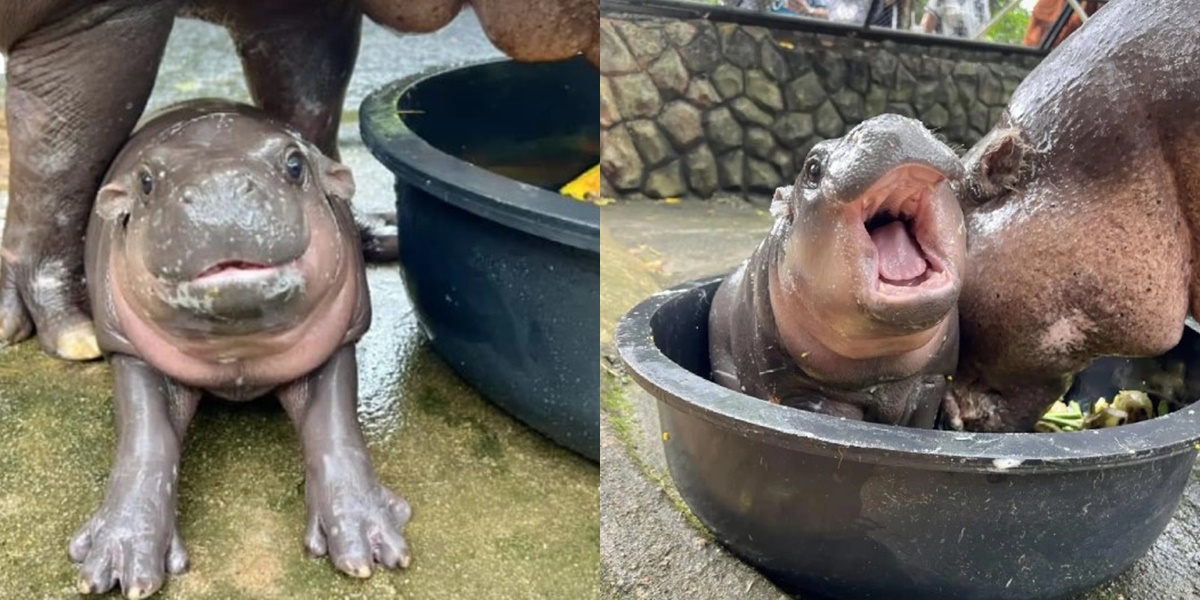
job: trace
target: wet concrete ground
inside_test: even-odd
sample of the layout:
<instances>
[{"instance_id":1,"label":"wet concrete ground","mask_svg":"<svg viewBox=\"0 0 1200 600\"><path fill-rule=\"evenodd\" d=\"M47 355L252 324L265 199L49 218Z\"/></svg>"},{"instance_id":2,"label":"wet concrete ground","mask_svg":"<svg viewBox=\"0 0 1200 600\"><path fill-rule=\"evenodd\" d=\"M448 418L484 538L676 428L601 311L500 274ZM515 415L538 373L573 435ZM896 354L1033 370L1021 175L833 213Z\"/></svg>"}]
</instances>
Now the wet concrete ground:
<instances>
[{"instance_id":1,"label":"wet concrete ground","mask_svg":"<svg viewBox=\"0 0 1200 600\"><path fill-rule=\"evenodd\" d=\"M785 597L769 582L715 544L702 525L691 516L671 482L663 451L655 399L621 373L612 343L612 328L623 313L655 291L689 280L726 273L747 257L771 226L768 214L741 201L709 202L624 202L602 207L601 346L605 390L602 394L601 570L602 588L607 599L673 598L767 600ZM1176 515L1150 552L1117 580L1071 600L1200 600L1200 466L1199 462Z\"/></svg>"},{"instance_id":2,"label":"wet concrete ground","mask_svg":"<svg viewBox=\"0 0 1200 600\"><path fill-rule=\"evenodd\" d=\"M380 266L369 271L375 322L359 346L360 416L379 478L411 502L415 516L405 532L415 555L410 570L378 573L363 582L339 575L326 560L305 557L301 542L304 527L303 474L299 441L277 401L243 403L205 402L188 433L181 477L180 526L192 560L189 574L172 578L158 597L199 599L344 598L582 598L598 596L599 472L597 466L555 445L486 402L433 353L419 328L396 267ZM67 540L103 498L114 448L110 369L105 363L71 364L47 358L33 342L0 351L0 598L74 598L75 572L66 555ZM469 13L441 33L423 37L398 37L367 23L363 48L346 107L349 112L375 86L430 66L497 56ZM246 97L237 60L222 29L184 20L176 25L150 107L196 96ZM393 208L392 176L360 145L357 122L347 121L341 129L341 150L358 183L357 205L367 211ZM0 192L0 215L8 198Z\"/></svg>"}]
</instances>

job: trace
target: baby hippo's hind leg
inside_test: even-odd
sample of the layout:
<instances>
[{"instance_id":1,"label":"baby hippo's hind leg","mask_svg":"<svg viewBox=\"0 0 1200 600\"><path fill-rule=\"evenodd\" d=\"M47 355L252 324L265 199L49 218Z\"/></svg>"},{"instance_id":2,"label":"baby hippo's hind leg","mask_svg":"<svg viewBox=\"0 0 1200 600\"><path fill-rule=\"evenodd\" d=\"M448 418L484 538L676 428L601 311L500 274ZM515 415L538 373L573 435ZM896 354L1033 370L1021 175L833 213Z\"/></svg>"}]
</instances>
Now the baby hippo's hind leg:
<instances>
[{"instance_id":1,"label":"baby hippo's hind leg","mask_svg":"<svg viewBox=\"0 0 1200 600\"><path fill-rule=\"evenodd\" d=\"M398 248L398 236L396 228L397 223L396 214L392 213L372 213L356 217L356 224L360 232L361 244L365 261L369 263L387 263L396 261L399 257Z\"/></svg>"},{"instance_id":2,"label":"baby hippo's hind leg","mask_svg":"<svg viewBox=\"0 0 1200 600\"><path fill-rule=\"evenodd\" d=\"M338 569L355 577L370 577L373 563L389 568L409 566L411 553L401 531L412 514L406 501L379 483L373 469L356 414L357 396L357 369L354 346L347 344L314 373L283 388L279 394L281 402L300 434L305 462L305 493L308 512L305 546L314 556L328 555Z\"/></svg>"}]
</instances>

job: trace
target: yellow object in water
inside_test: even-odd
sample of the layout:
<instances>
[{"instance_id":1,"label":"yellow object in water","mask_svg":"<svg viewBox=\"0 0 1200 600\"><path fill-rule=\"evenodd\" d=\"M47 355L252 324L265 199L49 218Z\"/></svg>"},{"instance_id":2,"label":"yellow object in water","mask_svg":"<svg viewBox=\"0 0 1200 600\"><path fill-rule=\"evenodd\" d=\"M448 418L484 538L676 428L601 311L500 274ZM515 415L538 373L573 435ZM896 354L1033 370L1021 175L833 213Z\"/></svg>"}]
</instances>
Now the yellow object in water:
<instances>
[{"instance_id":1,"label":"yellow object in water","mask_svg":"<svg viewBox=\"0 0 1200 600\"><path fill-rule=\"evenodd\" d=\"M564 195L580 201L592 201L600 195L600 165L596 165L560 189L560 193Z\"/></svg>"}]
</instances>

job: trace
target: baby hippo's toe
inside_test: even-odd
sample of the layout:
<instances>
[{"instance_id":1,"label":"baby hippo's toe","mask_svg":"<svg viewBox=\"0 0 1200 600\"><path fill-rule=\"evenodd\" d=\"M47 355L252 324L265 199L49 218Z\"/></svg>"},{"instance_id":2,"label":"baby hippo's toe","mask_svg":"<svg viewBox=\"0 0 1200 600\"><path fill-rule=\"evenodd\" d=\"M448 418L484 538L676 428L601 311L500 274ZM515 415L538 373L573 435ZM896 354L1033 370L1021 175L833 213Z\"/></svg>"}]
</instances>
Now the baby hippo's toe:
<instances>
[{"instance_id":1,"label":"baby hippo's toe","mask_svg":"<svg viewBox=\"0 0 1200 600\"><path fill-rule=\"evenodd\" d=\"M184 572L187 566L187 553L177 532L172 532L168 538L138 528L131 523L124 527L120 520L116 522L93 518L73 538L69 547L69 555L72 561L81 564L78 591L85 594L104 594L118 585L126 598L133 599L147 598L159 590L164 582L166 572L177 574Z\"/></svg>"},{"instance_id":2,"label":"baby hippo's toe","mask_svg":"<svg viewBox=\"0 0 1200 600\"><path fill-rule=\"evenodd\" d=\"M391 569L408 567L411 561L411 552L402 532L411 515L411 510L407 502L379 484L375 484L374 489L357 498L343 492L330 499L325 494L313 505L305 538L305 545L309 552L316 556L328 555L337 569L353 577L364 578L371 576L375 564Z\"/></svg>"}]
</instances>

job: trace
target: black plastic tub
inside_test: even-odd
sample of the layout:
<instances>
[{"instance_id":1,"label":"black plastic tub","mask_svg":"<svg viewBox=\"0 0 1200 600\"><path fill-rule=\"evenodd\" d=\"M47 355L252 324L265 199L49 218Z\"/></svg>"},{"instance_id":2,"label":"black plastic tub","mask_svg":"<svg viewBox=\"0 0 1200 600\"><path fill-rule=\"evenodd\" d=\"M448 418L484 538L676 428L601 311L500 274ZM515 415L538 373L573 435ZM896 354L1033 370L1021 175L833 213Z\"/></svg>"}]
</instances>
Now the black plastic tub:
<instances>
[{"instance_id":1,"label":"black plastic tub","mask_svg":"<svg viewBox=\"0 0 1200 600\"><path fill-rule=\"evenodd\" d=\"M807 598L959 600L984 599L1036 600L1069 597L1118 575L1149 550L1176 510L1196 458L1200 419L1192 405L1156 419L1114 428L1071 433L979 434L915 429L851 421L779 406L723 388L708 380L707 315L720 278L689 283L651 297L630 311L618 326L616 341L622 358L635 380L657 398L669 471L685 502L724 545L789 591Z\"/></svg>"},{"instance_id":2,"label":"black plastic tub","mask_svg":"<svg viewBox=\"0 0 1200 600\"><path fill-rule=\"evenodd\" d=\"M395 173L400 261L407 289L435 351L490 401L555 441L591 459L599 460L598 298L599 294L599 208L558 194L557 189L599 162L598 71L581 58L553 63L529 64L501 60L444 70L395 82L365 98L360 112L361 134L374 156Z\"/></svg>"}]
</instances>

